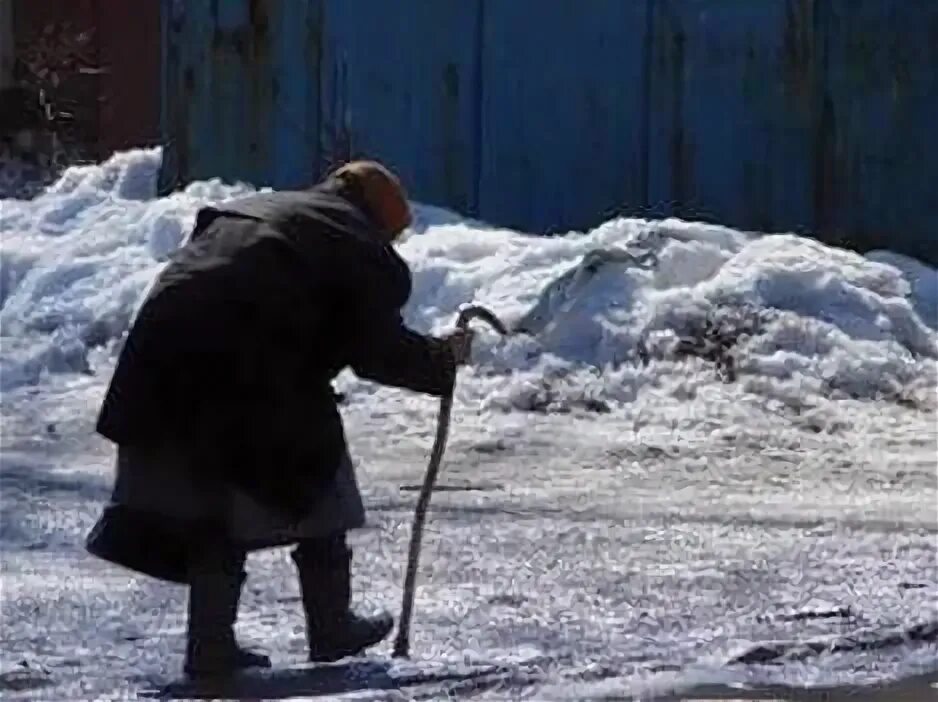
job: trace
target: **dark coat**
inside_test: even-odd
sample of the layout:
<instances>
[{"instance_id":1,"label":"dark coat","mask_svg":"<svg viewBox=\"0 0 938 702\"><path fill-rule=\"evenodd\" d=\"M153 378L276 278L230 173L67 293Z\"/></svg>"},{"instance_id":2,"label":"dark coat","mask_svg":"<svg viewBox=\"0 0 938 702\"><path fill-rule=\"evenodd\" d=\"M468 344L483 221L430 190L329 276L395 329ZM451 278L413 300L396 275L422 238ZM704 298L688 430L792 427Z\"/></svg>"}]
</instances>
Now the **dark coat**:
<instances>
[{"instance_id":1,"label":"dark coat","mask_svg":"<svg viewBox=\"0 0 938 702\"><path fill-rule=\"evenodd\" d=\"M364 212L325 185L308 191L259 194L199 211L192 236L162 272L140 310L121 353L98 419L97 432L119 445L145 446L171 443L185 447L198 471L242 489L264 506L297 521L303 518L332 478L348 449L331 382L345 367L374 382L439 396L451 389L456 367L447 346L439 340L413 332L402 323L401 310L411 294L410 270L391 246L379 243Z\"/></svg>"}]
</instances>

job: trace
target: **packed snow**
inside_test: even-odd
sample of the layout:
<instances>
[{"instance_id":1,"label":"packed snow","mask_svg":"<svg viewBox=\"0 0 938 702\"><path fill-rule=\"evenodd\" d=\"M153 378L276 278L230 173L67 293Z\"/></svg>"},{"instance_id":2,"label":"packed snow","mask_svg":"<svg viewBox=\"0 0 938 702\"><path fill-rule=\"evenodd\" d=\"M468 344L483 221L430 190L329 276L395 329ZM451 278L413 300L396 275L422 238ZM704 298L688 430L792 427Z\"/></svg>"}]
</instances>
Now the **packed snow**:
<instances>
[{"instance_id":1,"label":"packed snow","mask_svg":"<svg viewBox=\"0 0 938 702\"><path fill-rule=\"evenodd\" d=\"M885 250L862 256L793 235L763 235L685 221L611 220L591 231L546 238L501 229L417 204L415 222L398 247L414 273L414 292L405 316L419 330L440 333L451 328L460 304L473 301L494 310L516 332L505 340L479 324L472 365L461 372L441 492L434 498L414 625L424 678L407 695L587 699L670 693L703 685L865 685L935 671L938 574L935 551L938 444L938 270ZM108 496L112 449L90 431L110 370L139 303L171 253L184 242L199 207L253 191L249 185L202 182L157 199L158 149L119 153L103 164L72 168L34 200L0 200L0 386L4 426L0 531L4 558L0 669L0 687L14 697L121 697L170 679L177 669L185 591L105 566L82 552L83 538ZM433 436L436 406L428 398L374 385L345 372L337 383L373 526L357 535L358 595L396 610L412 506ZM303 651L293 576L281 551L255 555L252 595L242 605L242 631L272 650L278 665L298 665ZM899 645L849 648L799 657L807 642L920 631L927 634ZM775 659L743 664L732 660L770 642L779 650ZM460 674L431 676L433 665ZM794 616L817 608L831 616Z\"/></svg>"}]
</instances>

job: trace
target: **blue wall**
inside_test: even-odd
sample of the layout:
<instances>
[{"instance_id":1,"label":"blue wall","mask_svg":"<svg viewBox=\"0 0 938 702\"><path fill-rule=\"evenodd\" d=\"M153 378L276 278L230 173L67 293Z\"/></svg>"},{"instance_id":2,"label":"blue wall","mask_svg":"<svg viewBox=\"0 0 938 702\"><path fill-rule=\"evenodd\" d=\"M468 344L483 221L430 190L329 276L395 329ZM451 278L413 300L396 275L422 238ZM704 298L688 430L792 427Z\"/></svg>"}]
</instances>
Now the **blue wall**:
<instances>
[{"instance_id":1,"label":"blue wall","mask_svg":"<svg viewBox=\"0 0 938 702\"><path fill-rule=\"evenodd\" d=\"M414 198L529 231L548 232L593 226L614 214L685 217L768 231L802 231L862 249L886 246L938 264L938 2L931 0L453 0L164 0L164 135L169 146L164 172L165 184L216 176L278 187L300 187L349 157L379 157L400 171Z\"/></svg>"}]
</instances>

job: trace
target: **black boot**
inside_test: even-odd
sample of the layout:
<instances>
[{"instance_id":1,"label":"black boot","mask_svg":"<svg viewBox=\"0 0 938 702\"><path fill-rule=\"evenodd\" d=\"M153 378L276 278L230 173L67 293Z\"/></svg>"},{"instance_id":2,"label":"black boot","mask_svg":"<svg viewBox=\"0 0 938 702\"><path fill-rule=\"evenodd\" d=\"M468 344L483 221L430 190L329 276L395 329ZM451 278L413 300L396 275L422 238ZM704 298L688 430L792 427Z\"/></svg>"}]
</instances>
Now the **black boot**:
<instances>
[{"instance_id":1,"label":"black boot","mask_svg":"<svg viewBox=\"0 0 938 702\"><path fill-rule=\"evenodd\" d=\"M394 620L388 613L380 613L373 617L360 617L351 611L351 550L347 547L344 533L333 538L302 541L291 555L298 569L303 603L306 617L310 662L329 662L355 655L385 639L393 628Z\"/></svg>"},{"instance_id":2,"label":"black boot","mask_svg":"<svg viewBox=\"0 0 938 702\"><path fill-rule=\"evenodd\" d=\"M241 591L245 578L243 567L245 558L243 553L229 553L206 554L190 567L189 611L186 656L184 672L191 677L206 677L225 676L247 668L272 666L269 657L243 649L238 645L234 633L234 628Z\"/></svg>"}]
</instances>

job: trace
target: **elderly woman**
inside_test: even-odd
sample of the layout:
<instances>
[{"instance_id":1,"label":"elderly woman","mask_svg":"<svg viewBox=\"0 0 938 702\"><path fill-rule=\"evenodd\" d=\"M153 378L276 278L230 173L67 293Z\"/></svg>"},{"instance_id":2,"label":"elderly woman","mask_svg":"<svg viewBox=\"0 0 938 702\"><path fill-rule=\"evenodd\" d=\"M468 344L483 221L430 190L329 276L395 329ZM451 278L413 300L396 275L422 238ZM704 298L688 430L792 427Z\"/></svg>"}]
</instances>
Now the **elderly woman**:
<instances>
[{"instance_id":1,"label":"elderly woman","mask_svg":"<svg viewBox=\"0 0 938 702\"><path fill-rule=\"evenodd\" d=\"M391 245L412 219L399 179L378 163L353 161L308 190L253 195L199 211L191 238L164 270L139 311L121 353L98 419L97 431L117 445L117 476L112 498L88 538L88 550L100 558L164 580L189 585L186 673L193 676L227 674L242 668L271 665L268 657L240 648L233 633L248 551L291 544L301 586L310 661L330 661L358 653L388 636L394 623L388 614L365 618L350 611L350 552L345 533L364 524L364 512L331 382L345 367L374 382L439 396L451 389L457 367L467 359L471 337L463 331L442 339L419 334L406 327L400 314L411 293L410 270Z\"/></svg>"}]
</instances>

